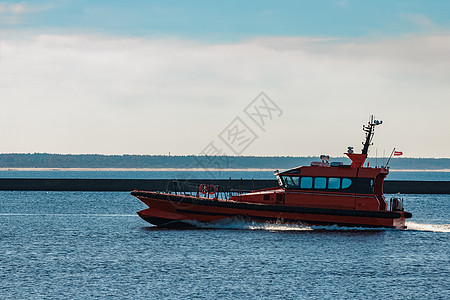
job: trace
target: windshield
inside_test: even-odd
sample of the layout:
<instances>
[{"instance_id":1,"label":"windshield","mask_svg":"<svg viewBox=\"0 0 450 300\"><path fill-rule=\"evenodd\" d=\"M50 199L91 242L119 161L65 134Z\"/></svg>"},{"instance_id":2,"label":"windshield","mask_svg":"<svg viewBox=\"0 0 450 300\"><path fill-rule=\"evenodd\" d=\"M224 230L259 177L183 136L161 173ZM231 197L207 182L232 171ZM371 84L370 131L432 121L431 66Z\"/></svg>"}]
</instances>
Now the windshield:
<instances>
[{"instance_id":1,"label":"windshield","mask_svg":"<svg viewBox=\"0 0 450 300\"><path fill-rule=\"evenodd\" d=\"M299 177L295 176L281 176L281 179L283 183L283 188L292 189L299 189Z\"/></svg>"}]
</instances>

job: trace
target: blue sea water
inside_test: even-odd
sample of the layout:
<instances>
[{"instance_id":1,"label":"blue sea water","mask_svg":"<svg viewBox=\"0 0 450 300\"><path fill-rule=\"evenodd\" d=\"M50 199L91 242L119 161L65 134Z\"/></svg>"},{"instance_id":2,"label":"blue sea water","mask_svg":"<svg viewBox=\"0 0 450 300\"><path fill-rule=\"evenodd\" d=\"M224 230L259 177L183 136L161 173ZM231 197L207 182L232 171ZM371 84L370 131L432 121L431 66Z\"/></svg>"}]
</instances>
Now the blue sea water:
<instances>
[{"instance_id":1,"label":"blue sea water","mask_svg":"<svg viewBox=\"0 0 450 300\"><path fill-rule=\"evenodd\" d=\"M140 219L135 212L147 207L128 193L122 192L46 192L0 191L0 299L228 299L449 299L450 250L450 195L403 195L406 209L414 214L406 230L382 230L327 227L312 227L232 221L201 229L177 230L158 229Z\"/></svg>"}]
</instances>

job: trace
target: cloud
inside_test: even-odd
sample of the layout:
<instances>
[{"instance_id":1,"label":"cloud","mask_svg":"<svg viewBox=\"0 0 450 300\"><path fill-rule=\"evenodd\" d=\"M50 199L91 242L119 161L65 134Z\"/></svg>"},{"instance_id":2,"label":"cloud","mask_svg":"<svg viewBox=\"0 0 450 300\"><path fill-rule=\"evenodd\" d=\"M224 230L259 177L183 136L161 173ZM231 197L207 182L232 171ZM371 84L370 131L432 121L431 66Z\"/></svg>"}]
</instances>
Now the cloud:
<instances>
[{"instance_id":1,"label":"cloud","mask_svg":"<svg viewBox=\"0 0 450 300\"><path fill-rule=\"evenodd\" d=\"M176 38L154 39L88 35L41 35L19 40L6 37L2 44L0 80L0 126L7 129L0 134L4 152L121 153L160 153L197 154L237 116L245 117L242 111L262 89L285 111L282 118L271 123L266 132L256 131L260 138L243 154L274 155L316 155L325 151L338 156L350 145L357 146L363 137L359 127L372 112L385 121L375 138L379 148L389 150L396 146L412 156L448 156L449 141L442 139L442 129L447 130L446 115L450 108L450 43L449 34L416 36L374 41L357 40L268 37L227 44L205 44Z\"/></svg>"},{"instance_id":2,"label":"cloud","mask_svg":"<svg viewBox=\"0 0 450 300\"><path fill-rule=\"evenodd\" d=\"M404 13L400 15L400 19L401 19L410 23L414 25L420 29L425 30L433 31L435 32L440 30L440 28L437 24L433 22L433 20L426 16L421 14L413 13Z\"/></svg>"},{"instance_id":3,"label":"cloud","mask_svg":"<svg viewBox=\"0 0 450 300\"><path fill-rule=\"evenodd\" d=\"M0 2L0 24L9 25L17 25L21 23L25 20L26 16L30 14L49 10L54 7L53 3L42 3L38 4L26 2Z\"/></svg>"}]
</instances>

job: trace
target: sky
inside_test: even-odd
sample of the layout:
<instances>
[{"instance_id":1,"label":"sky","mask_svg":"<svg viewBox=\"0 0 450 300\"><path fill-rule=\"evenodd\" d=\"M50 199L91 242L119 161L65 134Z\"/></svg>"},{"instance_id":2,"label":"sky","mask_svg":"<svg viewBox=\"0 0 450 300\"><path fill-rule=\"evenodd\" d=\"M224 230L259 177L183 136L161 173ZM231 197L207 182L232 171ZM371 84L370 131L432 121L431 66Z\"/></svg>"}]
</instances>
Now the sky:
<instances>
[{"instance_id":1,"label":"sky","mask_svg":"<svg viewBox=\"0 0 450 300\"><path fill-rule=\"evenodd\" d=\"M394 147L408 157L450 157L450 32L450 1L287 1L79 1L71 0L49 1L0 1L0 128L0 153L127 154L158 154L169 155L213 154L276 156L314 156L322 154L341 157L350 145L360 152L364 138L362 128L371 114L384 123L377 127L369 156L389 155Z\"/></svg>"}]
</instances>

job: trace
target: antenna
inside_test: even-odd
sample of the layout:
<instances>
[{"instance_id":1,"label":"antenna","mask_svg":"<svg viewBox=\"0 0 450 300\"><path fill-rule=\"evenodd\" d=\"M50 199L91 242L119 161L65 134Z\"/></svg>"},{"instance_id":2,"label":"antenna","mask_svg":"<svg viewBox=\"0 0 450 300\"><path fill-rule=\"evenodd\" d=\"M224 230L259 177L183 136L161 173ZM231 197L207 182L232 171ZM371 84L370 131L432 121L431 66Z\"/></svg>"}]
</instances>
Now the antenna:
<instances>
[{"instance_id":1,"label":"antenna","mask_svg":"<svg viewBox=\"0 0 450 300\"><path fill-rule=\"evenodd\" d=\"M385 166L385 169L387 167L390 160L395 151L395 149L394 147L389 158Z\"/></svg>"},{"instance_id":2,"label":"antenna","mask_svg":"<svg viewBox=\"0 0 450 300\"><path fill-rule=\"evenodd\" d=\"M384 122L383 121L375 120L373 115L371 115L369 119L368 125L363 125L363 131L366 132L366 139L364 143L363 144L362 154L366 154L367 156L369 146L372 145L372 141L374 133L374 130L375 126L380 125Z\"/></svg>"}]
</instances>

